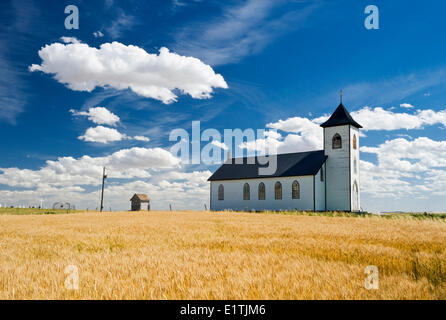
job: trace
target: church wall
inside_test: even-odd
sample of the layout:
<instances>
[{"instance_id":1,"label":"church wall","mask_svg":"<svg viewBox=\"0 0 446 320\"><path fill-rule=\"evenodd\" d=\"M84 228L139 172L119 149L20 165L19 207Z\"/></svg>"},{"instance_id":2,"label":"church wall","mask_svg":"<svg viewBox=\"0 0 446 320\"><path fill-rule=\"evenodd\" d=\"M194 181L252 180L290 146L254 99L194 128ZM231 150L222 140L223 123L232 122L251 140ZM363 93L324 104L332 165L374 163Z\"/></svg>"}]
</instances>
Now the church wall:
<instances>
[{"instance_id":1,"label":"church wall","mask_svg":"<svg viewBox=\"0 0 446 320\"><path fill-rule=\"evenodd\" d=\"M342 126L330 127L324 129L324 150L328 158L326 162L326 170L327 210L338 210L349 211L351 210L350 189L350 135L350 125L346 125ZM332 149L332 138L336 133L340 134L342 139L342 149Z\"/></svg>"},{"instance_id":2,"label":"church wall","mask_svg":"<svg viewBox=\"0 0 446 320\"><path fill-rule=\"evenodd\" d=\"M360 211L360 159L359 146L360 148L359 139L359 129L352 126L350 127L351 151L351 181L352 195L351 199L352 211ZM357 197L356 202L354 196L354 191L353 187L356 182L358 187ZM355 135L356 137L356 150L353 146L353 141ZM356 172L355 169L355 158L356 160Z\"/></svg>"},{"instance_id":3,"label":"church wall","mask_svg":"<svg viewBox=\"0 0 446 320\"><path fill-rule=\"evenodd\" d=\"M302 176L298 177L270 178L239 180L211 181L211 210L256 210L260 211L265 210L313 210L314 206L313 191L313 176ZM298 180L300 187L300 199L292 199L292 184L294 180ZM275 195L274 188L277 181L281 182L282 186L282 200L276 200ZM258 186L262 181L265 185L265 200L258 200ZM243 200L243 186L247 182L250 186L250 200ZM218 188L221 183L224 187L224 200L218 200Z\"/></svg>"},{"instance_id":4,"label":"church wall","mask_svg":"<svg viewBox=\"0 0 446 320\"><path fill-rule=\"evenodd\" d=\"M316 206L315 210L318 211L325 211L325 182L326 176L325 178L326 172L326 165L324 164L322 168L323 168L324 174L324 181L321 181L321 170L319 170L319 171L315 177L315 200Z\"/></svg>"}]
</instances>

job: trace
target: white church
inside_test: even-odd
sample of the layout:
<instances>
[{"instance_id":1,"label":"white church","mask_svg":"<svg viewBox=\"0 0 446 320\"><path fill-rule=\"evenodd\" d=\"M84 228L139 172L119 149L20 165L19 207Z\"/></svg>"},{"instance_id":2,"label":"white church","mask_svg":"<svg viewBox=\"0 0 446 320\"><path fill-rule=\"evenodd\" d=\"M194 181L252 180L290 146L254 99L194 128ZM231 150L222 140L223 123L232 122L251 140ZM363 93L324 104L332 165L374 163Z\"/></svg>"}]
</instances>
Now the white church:
<instances>
[{"instance_id":1,"label":"white church","mask_svg":"<svg viewBox=\"0 0 446 320\"><path fill-rule=\"evenodd\" d=\"M238 159L240 161L228 160L209 178L210 184L210 204L211 210L254 210L258 211L271 210L344 211L361 212L360 201L359 148L359 129L363 127L355 121L341 103L327 121L320 125L323 129L323 150L295 153L277 154L277 169L273 175L259 175L259 171L262 161L258 161L258 157Z\"/></svg>"}]
</instances>

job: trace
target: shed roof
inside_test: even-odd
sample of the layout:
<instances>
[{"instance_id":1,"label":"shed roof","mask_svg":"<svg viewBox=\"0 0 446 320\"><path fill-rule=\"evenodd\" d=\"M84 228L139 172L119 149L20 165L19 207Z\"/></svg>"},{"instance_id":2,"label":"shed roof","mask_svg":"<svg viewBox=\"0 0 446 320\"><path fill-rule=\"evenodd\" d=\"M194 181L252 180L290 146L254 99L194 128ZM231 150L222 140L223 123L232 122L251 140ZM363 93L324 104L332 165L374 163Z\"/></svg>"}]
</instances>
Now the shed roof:
<instances>
[{"instance_id":1,"label":"shed roof","mask_svg":"<svg viewBox=\"0 0 446 320\"><path fill-rule=\"evenodd\" d=\"M325 155L323 149L318 151L282 154L277 154L277 171L272 175L259 175L259 168L266 167L268 166L262 164L266 162L265 156L238 158L239 162L243 158L243 163L237 164L234 158L231 163L229 161L222 165L208 180L209 181L248 179L263 178L296 176L315 175L323 165L327 158Z\"/></svg>"},{"instance_id":2,"label":"shed roof","mask_svg":"<svg viewBox=\"0 0 446 320\"><path fill-rule=\"evenodd\" d=\"M148 201L150 201L149 197L145 194L134 194L132 198L129 200L131 201L135 199L135 197L141 201L143 202Z\"/></svg>"}]
</instances>

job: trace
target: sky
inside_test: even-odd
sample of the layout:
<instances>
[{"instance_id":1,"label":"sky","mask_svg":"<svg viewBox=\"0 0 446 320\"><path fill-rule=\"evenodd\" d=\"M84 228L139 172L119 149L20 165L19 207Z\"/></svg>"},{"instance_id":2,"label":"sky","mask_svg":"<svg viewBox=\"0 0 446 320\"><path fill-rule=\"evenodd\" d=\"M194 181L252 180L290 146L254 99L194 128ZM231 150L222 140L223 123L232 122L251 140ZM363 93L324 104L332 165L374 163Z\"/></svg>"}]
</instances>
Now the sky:
<instances>
[{"instance_id":1,"label":"sky","mask_svg":"<svg viewBox=\"0 0 446 320\"><path fill-rule=\"evenodd\" d=\"M209 208L209 176L218 168L218 164L200 163L188 164L170 149L178 142L168 139L173 129L182 129L191 133L192 121L199 121L201 130L214 129L223 134L224 129L256 129L278 130L257 142L272 144L281 152L297 152L322 149L322 131L318 125L339 105L339 91L343 89L343 103L363 128L360 140L361 208L367 211L446 211L446 67L443 14L446 4L431 0L416 5L404 0L307 1L257 0L235 1L166 0L162 1L132 0L59 1L7 0L0 3L0 189L0 205L38 206L42 200L46 208L58 201L71 203L82 209L96 209L99 205L103 165L107 167L104 207L108 210L128 210L133 193L148 193L155 209L200 209ZM372 3L379 9L379 29L367 29L365 8ZM79 29L67 29L65 7L75 5L79 12ZM226 154L225 146L216 142L217 151Z\"/></svg>"}]
</instances>

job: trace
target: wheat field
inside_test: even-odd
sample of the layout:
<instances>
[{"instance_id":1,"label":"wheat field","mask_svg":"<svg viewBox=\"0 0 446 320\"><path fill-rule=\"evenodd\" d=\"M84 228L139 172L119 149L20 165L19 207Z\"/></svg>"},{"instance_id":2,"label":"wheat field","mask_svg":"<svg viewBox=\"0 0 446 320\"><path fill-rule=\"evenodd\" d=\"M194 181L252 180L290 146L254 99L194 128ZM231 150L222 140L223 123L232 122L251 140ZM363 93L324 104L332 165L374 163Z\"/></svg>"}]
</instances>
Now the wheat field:
<instances>
[{"instance_id":1,"label":"wheat field","mask_svg":"<svg viewBox=\"0 0 446 320\"><path fill-rule=\"evenodd\" d=\"M0 299L446 299L446 222L410 219L386 219L378 217L334 217L295 215L216 212L123 212L119 213L78 213L66 215L0 215ZM370 290L365 289L366 274L364 269L369 265L377 266L379 273L379 289ZM78 277L78 290L71 288L73 271L66 267L75 266Z\"/></svg>"}]
</instances>

